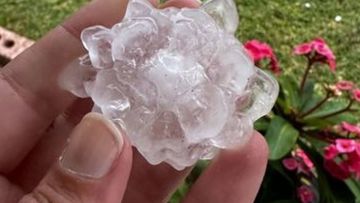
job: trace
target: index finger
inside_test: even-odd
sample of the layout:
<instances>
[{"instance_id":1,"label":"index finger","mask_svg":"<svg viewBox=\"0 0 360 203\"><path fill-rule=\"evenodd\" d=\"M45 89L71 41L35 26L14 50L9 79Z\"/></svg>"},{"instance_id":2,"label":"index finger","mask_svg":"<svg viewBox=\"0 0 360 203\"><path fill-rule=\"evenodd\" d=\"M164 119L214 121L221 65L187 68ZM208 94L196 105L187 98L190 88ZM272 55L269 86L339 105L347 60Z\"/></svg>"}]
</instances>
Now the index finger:
<instances>
[{"instance_id":1,"label":"index finger","mask_svg":"<svg viewBox=\"0 0 360 203\"><path fill-rule=\"evenodd\" d=\"M25 156L30 151L40 138L42 133L50 125L54 118L73 102L75 98L71 95L58 87L57 80L59 74L69 62L81 55L84 51L78 38L81 31L86 27L96 24L109 26L119 21L125 13L127 0L96 0L87 5L61 25L56 28L18 57L9 63L0 73L0 109L1 113L0 120L0 173L5 173L11 171Z\"/></svg>"}]
</instances>

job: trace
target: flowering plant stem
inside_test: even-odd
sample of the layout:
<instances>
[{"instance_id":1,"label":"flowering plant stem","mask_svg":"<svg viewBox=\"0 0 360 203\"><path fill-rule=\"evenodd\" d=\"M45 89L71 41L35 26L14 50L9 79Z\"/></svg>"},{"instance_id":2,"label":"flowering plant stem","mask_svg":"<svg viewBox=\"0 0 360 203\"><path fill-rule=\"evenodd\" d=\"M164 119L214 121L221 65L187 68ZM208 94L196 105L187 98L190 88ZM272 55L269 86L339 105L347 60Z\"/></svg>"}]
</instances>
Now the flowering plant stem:
<instances>
[{"instance_id":1,"label":"flowering plant stem","mask_svg":"<svg viewBox=\"0 0 360 203\"><path fill-rule=\"evenodd\" d=\"M313 61L309 58L311 57L306 57L308 58L308 62L307 67L303 76L300 87L301 93L303 93L305 85L307 79L313 64Z\"/></svg>"},{"instance_id":2,"label":"flowering plant stem","mask_svg":"<svg viewBox=\"0 0 360 203\"><path fill-rule=\"evenodd\" d=\"M326 97L318 103L312 108L305 112L298 115L300 116L297 117L302 118L303 118L309 115L315 111L328 101L332 96L331 92L329 91L328 90Z\"/></svg>"},{"instance_id":3,"label":"flowering plant stem","mask_svg":"<svg viewBox=\"0 0 360 203\"><path fill-rule=\"evenodd\" d=\"M355 199L360 199L360 183L358 186L353 184L349 186L348 181L360 181L360 123L348 123L358 119L353 112L360 112L359 106L360 102L360 89L353 81L341 80L334 84L319 82L315 76L310 82L311 73L317 73L311 69L316 65L326 64L333 73L336 69L336 61L335 56L330 48L322 38L317 38L312 41L298 45L294 49L294 54L306 57L304 61L306 64L299 78L285 75L279 76L280 90L279 97L272 112L266 119L262 119L258 126L259 130L264 133L270 149L269 168L265 177L267 181L265 185L278 184L280 180L291 183L292 189L296 190L296 197L292 194L292 199L297 198L302 203L335 202L355 202ZM252 39L245 47L253 53L256 65L261 65L271 57L275 58L273 50L268 45ZM342 184L336 185L339 189L328 187L328 183L335 181L343 181L348 185ZM261 202L267 202L268 191L261 189ZM279 162L286 170L284 174L283 168L279 167ZM290 184L285 184L284 189L288 188ZM273 200L273 196L269 194L269 199ZM321 91L316 87L322 86ZM280 172L283 177L277 176ZM344 190L348 195L343 195ZM345 105L342 99L346 99ZM267 67L273 65L269 63Z\"/></svg>"},{"instance_id":4,"label":"flowering plant stem","mask_svg":"<svg viewBox=\"0 0 360 203\"><path fill-rule=\"evenodd\" d=\"M354 102L354 100L351 100L348 105L344 108L338 111L331 113L327 115L322 116L321 118L323 119L335 116L346 112L350 110L351 110L351 108Z\"/></svg>"}]
</instances>

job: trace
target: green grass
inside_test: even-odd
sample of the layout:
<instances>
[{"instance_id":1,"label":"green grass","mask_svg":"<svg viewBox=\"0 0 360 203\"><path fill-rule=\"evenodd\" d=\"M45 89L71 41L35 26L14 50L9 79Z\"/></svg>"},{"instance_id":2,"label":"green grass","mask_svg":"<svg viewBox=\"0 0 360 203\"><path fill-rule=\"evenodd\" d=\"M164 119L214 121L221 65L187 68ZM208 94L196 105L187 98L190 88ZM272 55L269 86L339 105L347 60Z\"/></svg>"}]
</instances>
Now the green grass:
<instances>
[{"instance_id":1,"label":"green grass","mask_svg":"<svg viewBox=\"0 0 360 203\"><path fill-rule=\"evenodd\" d=\"M304 64L301 57L294 57L291 52L292 48L295 44L310 40L316 37L320 36L326 39L337 56L338 69L336 75L330 74L328 70L324 67L320 69L321 78L325 80L331 80L337 78L350 79L356 81L360 84L360 40L360 15L357 14L360 10L360 0L354 0L270 0L236 0L240 11L241 24L238 31L237 36L243 41L256 38L267 42L273 46L279 58L282 66L285 73L297 73L303 70ZM33 39L39 38L86 2L86 0L0 0L0 25ZM334 19L338 15L342 16L342 21L337 23ZM311 2L311 8L306 8L304 4L308 2Z\"/></svg>"},{"instance_id":2,"label":"green grass","mask_svg":"<svg viewBox=\"0 0 360 203\"><path fill-rule=\"evenodd\" d=\"M79 8L83 4L88 0L0 0L0 25L28 37L32 39L37 39L39 38L62 21L69 15Z\"/></svg>"},{"instance_id":3,"label":"green grass","mask_svg":"<svg viewBox=\"0 0 360 203\"><path fill-rule=\"evenodd\" d=\"M360 10L360 1L356 0L314 0L310 1L306 0L253 0L249 1L243 0L237 0L240 12L241 22L237 36L243 41L254 38L264 40L272 45L280 59L282 66L286 73L297 72L304 70L304 64L301 58L292 56L292 50L293 46L299 43L310 40L316 37L323 37L334 51L337 57L338 69L336 75L330 74L328 70L322 68L320 74L324 80L337 78L350 79L359 82L360 76L360 15L357 14ZM336 23L335 18L338 15L342 17L342 21ZM311 7L306 9L305 5L306 2L311 2Z\"/></svg>"}]
</instances>

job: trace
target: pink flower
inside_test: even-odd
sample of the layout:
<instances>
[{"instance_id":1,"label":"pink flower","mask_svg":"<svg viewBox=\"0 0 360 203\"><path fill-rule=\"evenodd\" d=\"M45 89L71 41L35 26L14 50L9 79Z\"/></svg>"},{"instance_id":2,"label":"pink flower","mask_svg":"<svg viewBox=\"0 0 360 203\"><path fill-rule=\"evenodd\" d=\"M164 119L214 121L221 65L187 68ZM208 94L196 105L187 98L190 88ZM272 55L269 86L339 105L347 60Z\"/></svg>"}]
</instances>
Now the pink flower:
<instances>
[{"instance_id":1,"label":"pink flower","mask_svg":"<svg viewBox=\"0 0 360 203\"><path fill-rule=\"evenodd\" d=\"M344 91L348 91L352 89L354 85L354 83L350 81L342 80L343 81L339 81L336 85L336 88L339 90Z\"/></svg>"},{"instance_id":2,"label":"pink flower","mask_svg":"<svg viewBox=\"0 0 360 203\"><path fill-rule=\"evenodd\" d=\"M314 50L319 54L326 57L327 59L331 59L335 60L335 56L332 51L326 43L324 39L320 38L316 38L312 43L313 43Z\"/></svg>"},{"instance_id":3,"label":"pink flower","mask_svg":"<svg viewBox=\"0 0 360 203\"><path fill-rule=\"evenodd\" d=\"M360 127L356 125L351 124L347 122L342 122L341 125L341 129L346 132L351 133L353 133L360 134Z\"/></svg>"},{"instance_id":4,"label":"pink flower","mask_svg":"<svg viewBox=\"0 0 360 203\"><path fill-rule=\"evenodd\" d=\"M334 177L340 180L344 180L350 177L350 173L347 167L343 164L338 164L333 160L327 160L324 162L324 166L327 171Z\"/></svg>"},{"instance_id":5,"label":"pink flower","mask_svg":"<svg viewBox=\"0 0 360 203\"><path fill-rule=\"evenodd\" d=\"M353 90L352 94L353 92L353 97L356 101L360 102L360 89L357 89Z\"/></svg>"},{"instance_id":6,"label":"pink flower","mask_svg":"<svg viewBox=\"0 0 360 203\"><path fill-rule=\"evenodd\" d=\"M313 49L313 47L312 43L302 43L304 44L297 45L294 49L294 53L297 55L305 55L311 53Z\"/></svg>"},{"instance_id":7,"label":"pink flower","mask_svg":"<svg viewBox=\"0 0 360 203\"><path fill-rule=\"evenodd\" d=\"M296 46L294 49L294 54L299 55L309 55L312 53L316 54L312 57L312 60L319 62L326 63L329 65L331 71L335 71L336 67L336 60L335 56L332 51L326 43L324 39L320 38L317 38L312 41L308 43L304 43Z\"/></svg>"},{"instance_id":8,"label":"pink flower","mask_svg":"<svg viewBox=\"0 0 360 203\"><path fill-rule=\"evenodd\" d=\"M309 186L304 185L300 186L297 190L297 194L301 202L302 203L310 203L314 202L315 198L315 195Z\"/></svg>"},{"instance_id":9,"label":"pink flower","mask_svg":"<svg viewBox=\"0 0 360 203\"><path fill-rule=\"evenodd\" d=\"M357 143L356 148L355 146L355 151L360 158L360 143Z\"/></svg>"},{"instance_id":10,"label":"pink flower","mask_svg":"<svg viewBox=\"0 0 360 203\"><path fill-rule=\"evenodd\" d=\"M303 150L299 148L299 149L296 150L296 156L300 157L303 161L306 166L310 169L313 169L314 168L314 164L313 163Z\"/></svg>"},{"instance_id":11,"label":"pink flower","mask_svg":"<svg viewBox=\"0 0 360 203\"><path fill-rule=\"evenodd\" d=\"M338 151L335 145L330 145L326 147L324 153L324 158L327 160L331 160L333 159L338 155Z\"/></svg>"},{"instance_id":12,"label":"pink flower","mask_svg":"<svg viewBox=\"0 0 360 203\"><path fill-rule=\"evenodd\" d=\"M354 140L344 139L338 139L334 142L336 142L336 148L338 152L343 153L349 153L355 151L356 146L356 142Z\"/></svg>"},{"instance_id":13,"label":"pink flower","mask_svg":"<svg viewBox=\"0 0 360 203\"><path fill-rule=\"evenodd\" d=\"M287 159L283 159L282 163L285 168L291 171L295 170L297 169L299 164L298 165L298 161L294 158L285 158Z\"/></svg>"},{"instance_id":14,"label":"pink flower","mask_svg":"<svg viewBox=\"0 0 360 203\"><path fill-rule=\"evenodd\" d=\"M350 172L355 172L353 173L360 172L360 157L357 152L351 152L353 153L349 153L347 157L347 160L345 161L344 162L348 168Z\"/></svg>"},{"instance_id":15,"label":"pink flower","mask_svg":"<svg viewBox=\"0 0 360 203\"><path fill-rule=\"evenodd\" d=\"M246 42L244 46L250 55L256 62L261 60L265 58L271 58L273 55L273 51L271 47L268 44L260 42L261 41L255 40L251 40L251 41Z\"/></svg>"},{"instance_id":16,"label":"pink flower","mask_svg":"<svg viewBox=\"0 0 360 203\"><path fill-rule=\"evenodd\" d=\"M265 59L269 59L270 61L270 68L275 74L279 74L281 71L278 61L270 45L267 44L259 41L257 40L251 40L251 41L246 42L244 46L247 51L251 57L252 57L255 62L256 63L260 61Z\"/></svg>"},{"instance_id":17,"label":"pink flower","mask_svg":"<svg viewBox=\"0 0 360 203\"><path fill-rule=\"evenodd\" d=\"M344 143L349 146L355 146L354 147L356 149L352 150L353 147L350 147L352 149L346 150L344 150L346 154L345 156L342 156L342 160L340 163L336 163L334 159L327 159L331 157L331 155L327 155L326 153L330 153L329 150L335 150L335 149L329 149L335 147L336 147L336 150L339 148L334 145L330 145L325 149L325 156L324 154L325 160L324 165L326 169L330 172L331 175L341 180L348 178L352 175L353 175L358 179L360 179L360 143L357 143L353 140L342 140L338 139L336 144L340 144L338 143L340 142Z\"/></svg>"}]
</instances>

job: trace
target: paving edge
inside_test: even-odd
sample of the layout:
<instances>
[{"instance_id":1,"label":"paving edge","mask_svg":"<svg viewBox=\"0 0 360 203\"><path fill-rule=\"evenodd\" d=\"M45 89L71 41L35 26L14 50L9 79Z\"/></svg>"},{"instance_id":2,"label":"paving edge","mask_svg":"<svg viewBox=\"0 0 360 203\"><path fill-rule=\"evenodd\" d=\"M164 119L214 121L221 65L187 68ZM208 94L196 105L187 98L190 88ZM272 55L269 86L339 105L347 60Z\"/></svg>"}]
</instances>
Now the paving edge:
<instances>
[{"instance_id":1,"label":"paving edge","mask_svg":"<svg viewBox=\"0 0 360 203\"><path fill-rule=\"evenodd\" d=\"M2 27L0 27L0 66L4 65L4 64L17 56L34 43L34 41L28 39Z\"/></svg>"}]
</instances>

